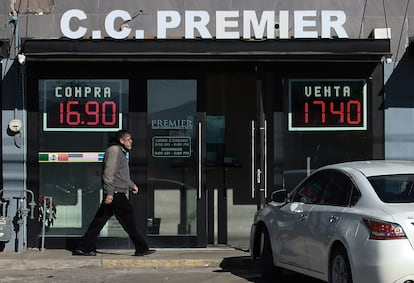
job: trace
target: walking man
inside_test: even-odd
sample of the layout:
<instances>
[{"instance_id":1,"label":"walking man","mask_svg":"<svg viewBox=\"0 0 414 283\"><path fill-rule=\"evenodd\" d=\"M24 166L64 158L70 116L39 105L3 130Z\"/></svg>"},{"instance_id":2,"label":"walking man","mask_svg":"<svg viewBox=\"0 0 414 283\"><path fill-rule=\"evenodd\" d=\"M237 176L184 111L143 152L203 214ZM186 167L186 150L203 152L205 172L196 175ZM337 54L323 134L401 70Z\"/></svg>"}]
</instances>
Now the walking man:
<instances>
[{"instance_id":1,"label":"walking man","mask_svg":"<svg viewBox=\"0 0 414 283\"><path fill-rule=\"evenodd\" d=\"M156 251L150 250L146 242L138 233L134 216L133 209L127 197L129 190L134 194L137 194L139 190L138 186L131 180L127 154L132 148L133 141L130 132L126 130L120 130L116 133L115 142L109 145L105 153L103 164L102 177L102 181L104 193L104 198L95 216L77 247L73 252L72 255L92 256L96 256L95 247L95 242L100 232L108 220L114 215L130 238L135 247L135 256L142 256L151 254Z\"/></svg>"}]
</instances>

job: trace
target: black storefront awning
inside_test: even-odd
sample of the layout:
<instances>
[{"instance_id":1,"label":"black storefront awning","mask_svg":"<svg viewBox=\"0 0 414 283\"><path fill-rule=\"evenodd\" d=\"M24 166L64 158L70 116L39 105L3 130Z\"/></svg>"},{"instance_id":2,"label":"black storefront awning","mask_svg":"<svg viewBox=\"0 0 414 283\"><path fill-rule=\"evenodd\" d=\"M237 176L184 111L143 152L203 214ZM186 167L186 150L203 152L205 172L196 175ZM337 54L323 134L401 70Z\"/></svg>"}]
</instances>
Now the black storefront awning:
<instances>
[{"instance_id":1,"label":"black storefront awning","mask_svg":"<svg viewBox=\"0 0 414 283\"><path fill-rule=\"evenodd\" d=\"M22 45L22 50L30 60L113 60L134 61L193 60L209 60L253 60L257 61L312 60L378 61L390 54L390 39L311 39L265 40L261 41L251 40L183 40L172 39L166 40L149 39L145 40L115 40L111 39L97 40L86 40L52 39L44 40L26 39Z\"/></svg>"}]
</instances>

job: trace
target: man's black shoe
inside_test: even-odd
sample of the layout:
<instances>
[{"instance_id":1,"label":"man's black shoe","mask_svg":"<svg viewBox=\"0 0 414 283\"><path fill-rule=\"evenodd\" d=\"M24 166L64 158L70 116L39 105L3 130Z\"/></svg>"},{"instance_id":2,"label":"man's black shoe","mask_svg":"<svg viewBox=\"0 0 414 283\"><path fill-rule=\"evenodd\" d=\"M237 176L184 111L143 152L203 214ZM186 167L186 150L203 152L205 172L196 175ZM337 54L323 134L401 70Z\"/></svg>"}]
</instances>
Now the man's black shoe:
<instances>
[{"instance_id":1,"label":"man's black shoe","mask_svg":"<svg viewBox=\"0 0 414 283\"><path fill-rule=\"evenodd\" d=\"M75 249L72 253L72 255L83 256L96 256L96 252L92 251L88 252L85 252L81 250L77 249Z\"/></svg>"},{"instance_id":2,"label":"man's black shoe","mask_svg":"<svg viewBox=\"0 0 414 283\"><path fill-rule=\"evenodd\" d=\"M134 255L135 256L143 256L152 254L156 252L155 250L149 249L150 250L142 251L136 251Z\"/></svg>"}]
</instances>

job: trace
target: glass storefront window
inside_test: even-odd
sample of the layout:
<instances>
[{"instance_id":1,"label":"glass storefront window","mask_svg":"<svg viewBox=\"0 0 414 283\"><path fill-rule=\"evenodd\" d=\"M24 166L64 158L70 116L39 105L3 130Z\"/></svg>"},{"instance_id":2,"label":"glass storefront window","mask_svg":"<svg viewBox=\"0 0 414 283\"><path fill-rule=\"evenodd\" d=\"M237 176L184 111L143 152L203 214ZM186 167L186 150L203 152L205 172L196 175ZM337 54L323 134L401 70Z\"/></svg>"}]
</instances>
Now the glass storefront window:
<instances>
[{"instance_id":1,"label":"glass storefront window","mask_svg":"<svg viewBox=\"0 0 414 283\"><path fill-rule=\"evenodd\" d=\"M288 109L286 110L288 123L284 143L284 183L288 190L292 189L302 180L315 169L328 164L346 161L372 159L372 132L370 120L371 110L366 80L360 79L295 79L289 81Z\"/></svg>"},{"instance_id":2,"label":"glass storefront window","mask_svg":"<svg viewBox=\"0 0 414 283\"><path fill-rule=\"evenodd\" d=\"M39 80L39 125L41 126L39 138L39 195L51 197L57 206L57 218L47 234L51 236L77 236L82 235L97 209L102 198L101 179L101 169L104 152L110 137L114 132L126 126L127 121L129 86L128 80L81 79ZM111 235L111 221L103 231L103 235ZM118 227L112 228L118 232Z\"/></svg>"},{"instance_id":3,"label":"glass storefront window","mask_svg":"<svg viewBox=\"0 0 414 283\"><path fill-rule=\"evenodd\" d=\"M148 235L195 235L197 231L197 127L196 113L197 109L197 80L148 80L147 84L148 106L147 104L149 133L148 140L151 148L148 152L148 194L149 198L148 225Z\"/></svg>"}]
</instances>

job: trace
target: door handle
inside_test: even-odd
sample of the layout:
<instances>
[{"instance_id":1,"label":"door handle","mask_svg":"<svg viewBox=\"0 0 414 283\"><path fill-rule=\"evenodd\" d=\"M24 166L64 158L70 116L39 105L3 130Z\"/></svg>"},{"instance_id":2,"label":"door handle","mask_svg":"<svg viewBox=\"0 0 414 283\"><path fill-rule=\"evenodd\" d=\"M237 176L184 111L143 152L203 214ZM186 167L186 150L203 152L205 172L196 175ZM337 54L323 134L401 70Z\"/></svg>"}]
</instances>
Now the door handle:
<instances>
[{"instance_id":1,"label":"door handle","mask_svg":"<svg viewBox=\"0 0 414 283\"><path fill-rule=\"evenodd\" d=\"M262 171L258 168L257 167L257 172L256 176L257 180L256 181L258 184L261 183L261 177Z\"/></svg>"},{"instance_id":2,"label":"door handle","mask_svg":"<svg viewBox=\"0 0 414 283\"><path fill-rule=\"evenodd\" d=\"M329 217L329 223L334 223L335 222L339 219L338 216L333 215Z\"/></svg>"},{"instance_id":3,"label":"door handle","mask_svg":"<svg viewBox=\"0 0 414 283\"><path fill-rule=\"evenodd\" d=\"M255 157L255 141L256 143L255 136L255 121L251 119L251 176L251 198L254 199L255 195L255 179L257 184L260 184L262 181L262 173L263 175L263 187L265 198L267 198L268 191L267 186L267 120L264 120L264 126L262 129L260 126L260 130L263 130L263 140L264 138L263 144L264 148L263 149L263 157L264 163L259 166L264 168L259 168L255 169L256 162Z\"/></svg>"},{"instance_id":4,"label":"door handle","mask_svg":"<svg viewBox=\"0 0 414 283\"><path fill-rule=\"evenodd\" d=\"M264 192L266 200L267 198L267 120L264 120L264 148L263 152L264 156L264 188L265 192Z\"/></svg>"},{"instance_id":5,"label":"door handle","mask_svg":"<svg viewBox=\"0 0 414 283\"><path fill-rule=\"evenodd\" d=\"M198 199L201 199L202 197L202 125L200 121L198 124Z\"/></svg>"},{"instance_id":6,"label":"door handle","mask_svg":"<svg viewBox=\"0 0 414 283\"><path fill-rule=\"evenodd\" d=\"M255 121L253 120L251 120L251 162L251 198L254 199L255 197Z\"/></svg>"}]
</instances>

